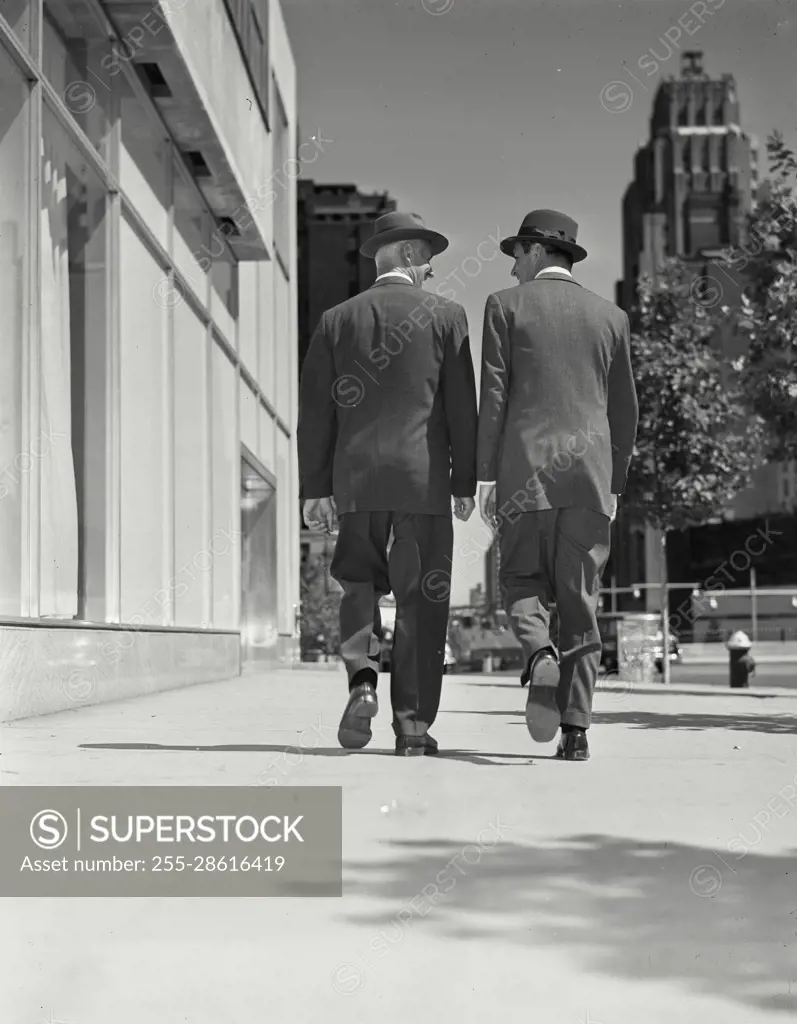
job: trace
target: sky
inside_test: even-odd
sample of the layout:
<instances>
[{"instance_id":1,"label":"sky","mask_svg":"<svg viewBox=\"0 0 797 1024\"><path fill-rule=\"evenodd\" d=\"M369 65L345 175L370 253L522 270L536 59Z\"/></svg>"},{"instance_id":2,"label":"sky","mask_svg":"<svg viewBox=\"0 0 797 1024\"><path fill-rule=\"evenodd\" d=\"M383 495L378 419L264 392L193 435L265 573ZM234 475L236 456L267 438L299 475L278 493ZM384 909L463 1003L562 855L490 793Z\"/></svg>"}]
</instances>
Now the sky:
<instances>
[{"instance_id":1,"label":"sky","mask_svg":"<svg viewBox=\"0 0 797 1024\"><path fill-rule=\"evenodd\" d=\"M621 269L621 199L632 176L634 151L648 138L652 99L659 82L678 73L682 51L703 50L705 68L713 78L729 72L736 78L743 130L760 139L759 176L766 172L765 138L776 128L797 143L797 3L793 0L624 0L281 0L298 70L300 142L320 134L327 144L307 175L320 183L353 183L366 192L389 192L403 212L416 212L450 239L449 249L434 260L434 286L444 282L467 312L478 384L483 307L490 292L512 286L511 260L498 251L497 240L516 233L526 212L539 208L559 209L579 222L578 240L588 251L588 259L575 268L580 283L611 300ZM485 551L489 537L476 512L467 524L456 523L452 603L466 603L470 587L484 580L484 565L461 551L468 542Z\"/></svg>"}]
</instances>

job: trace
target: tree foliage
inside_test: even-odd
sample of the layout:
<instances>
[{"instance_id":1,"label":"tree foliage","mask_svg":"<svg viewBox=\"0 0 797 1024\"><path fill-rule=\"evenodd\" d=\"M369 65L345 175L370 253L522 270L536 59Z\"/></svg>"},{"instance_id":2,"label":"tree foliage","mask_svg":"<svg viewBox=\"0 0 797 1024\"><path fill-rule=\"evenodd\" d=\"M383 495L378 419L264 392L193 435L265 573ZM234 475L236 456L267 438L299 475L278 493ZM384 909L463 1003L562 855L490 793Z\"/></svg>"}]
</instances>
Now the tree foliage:
<instances>
[{"instance_id":1,"label":"tree foliage","mask_svg":"<svg viewBox=\"0 0 797 1024\"><path fill-rule=\"evenodd\" d=\"M322 647L326 653L338 653L340 644L339 621L340 591L329 579L327 559L320 555L310 555L307 559L302 569L300 585L301 603L301 647L302 655ZM319 637L324 638L319 643Z\"/></svg>"},{"instance_id":2,"label":"tree foliage","mask_svg":"<svg viewBox=\"0 0 797 1024\"><path fill-rule=\"evenodd\" d=\"M717 316L700 291L689 269L677 259L669 259L654 278L640 281L639 304L633 320L632 354L640 411L636 450L623 503L633 516L665 531L700 524L719 514L739 491L749 485L753 473L762 460L764 432L760 418L749 414L736 372L712 341L717 331Z\"/></svg>"},{"instance_id":3,"label":"tree foliage","mask_svg":"<svg viewBox=\"0 0 797 1024\"><path fill-rule=\"evenodd\" d=\"M754 411L768 424L770 435L769 460L781 461L797 458L797 158L779 133L774 133L767 142L771 179L766 184L755 210L749 215L745 243L726 254L727 263L747 275L748 284L740 309L730 312L736 328L749 342L749 350L735 364Z\"/></svg>"}]
</instances>

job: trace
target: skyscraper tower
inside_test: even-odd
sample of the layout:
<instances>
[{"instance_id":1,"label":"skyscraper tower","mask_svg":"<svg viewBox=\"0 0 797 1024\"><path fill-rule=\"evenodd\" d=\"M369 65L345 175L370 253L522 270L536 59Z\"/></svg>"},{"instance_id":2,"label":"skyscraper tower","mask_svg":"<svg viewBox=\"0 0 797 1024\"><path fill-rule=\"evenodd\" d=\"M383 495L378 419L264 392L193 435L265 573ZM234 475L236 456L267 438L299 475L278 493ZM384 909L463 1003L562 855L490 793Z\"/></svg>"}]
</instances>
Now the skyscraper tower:
<instances>
[{"instance_id":1,"label":"skyscraper tower","mask_svg":"<svg viewBox=\"0 0 797 1024\"><path fill-rule=\"evenodd\" d=\"M663 81L654 97L649 139L635 154L635 176L623 199L623 278L617 289L617 303L628 310L633 303L638 276L652 274L666 257L673 256L698 263L741 240L745 217L754 202L757 183L757 150L755 141L741 130L736 84L730 73L713 80L705 71L701 51L683 52L679 77Z\"/></svg>"},{"instance_id":2,"label":"skyscraper tower","mask_svg":"<svg viewBox=\"0 0 797 1024\"><path fill-rule=\"evenodd\" d=\"M754 203L757 184L757 143L740 128L740 113L735 81L729 73L713 79L705 71L701 51L682 52L679 76L662 81L653 99L648 140L635 152L634 177L623 198L623 276L617 287L616 302L632 315L640 276L653 276L667 257L679 257L699 276L718 279L726 302L738 301L738 284L717 264L721 252L742 242L745 217ZM657 564L661 547L656 532L640 523L630 522L621 510L615 529L610 571L623 585L656 580L663 567ZM685 578L686 566L671 566L678 578ZM651 591L646 595L651 611L658 597ZM719 335L715 342L724 347L731 341Z\"/></svg>"}]
</instances>

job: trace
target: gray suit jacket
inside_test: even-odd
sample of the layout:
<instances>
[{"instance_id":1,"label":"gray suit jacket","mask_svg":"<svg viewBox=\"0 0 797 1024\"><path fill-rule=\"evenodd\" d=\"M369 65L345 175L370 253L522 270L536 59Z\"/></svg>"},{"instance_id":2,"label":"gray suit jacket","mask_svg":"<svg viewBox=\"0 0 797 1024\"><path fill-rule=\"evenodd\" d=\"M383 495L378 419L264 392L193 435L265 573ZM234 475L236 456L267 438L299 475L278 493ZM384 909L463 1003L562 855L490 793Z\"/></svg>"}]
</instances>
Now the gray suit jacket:
<instances>
[{"instance_id":1,"label":"gray suit jacket","mask_svg":"<svg viewBox=\"0 0 797 1024\"><path fill-rule=\"evenodd\" d=\"M630 334L628 317L619 307L590 291L565 274L547 274L528 283L490 295L485 310L477 457L478 480L497 481L496 498L500 517L525 511L580 506L610 515L613 494L623 493L636 436L638 407L630 359Z\"/></svg>"}]
</instances>

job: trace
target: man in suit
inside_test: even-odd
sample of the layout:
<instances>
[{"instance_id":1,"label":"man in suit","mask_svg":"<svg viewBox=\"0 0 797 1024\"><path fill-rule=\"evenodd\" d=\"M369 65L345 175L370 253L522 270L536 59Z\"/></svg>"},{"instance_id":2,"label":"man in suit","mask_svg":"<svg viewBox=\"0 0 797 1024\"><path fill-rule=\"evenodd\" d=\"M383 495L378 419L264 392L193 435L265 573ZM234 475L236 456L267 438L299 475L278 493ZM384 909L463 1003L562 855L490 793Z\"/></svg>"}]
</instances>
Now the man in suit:
<instances>
[{"instance_id":1,"label":"man in suit","mask_svg":"<svg viewBox=\"0 0 797 1024\"><path fill-rule=\"evenodd\" d=\"M376 690L381 628L378 601L392 591L397 601L390 687L397 755L437 754L437 744L428 733L440 702L447 632L453 540L452 504L458 519L467 520L475 507L477 407L475 382L465 310L458 304L424 291L422 285L431 274L431 258L447 249L448 240L411 214L391 213L376 220L374 235L361 247L361 254L376 260L377 277L373 287L324 313L311 342L302 373L298 433L299 465L306 523L312 528L340 529L330 571L343 589L340 611L341 654L348 674L349 698L339 726L339 741L344 748L361 749L371 740L371 720L377 713Z\"/></svg>"},{"instance_id":2,"label":"man in suit","mask_svg":"<svg viewBox=\"0 0 797 1024\"><path fill-rule=\"evenodd\" d=\"M602 573L610 552L610 528L625 484L636 435L638 409L629 353L629 319L621 309L576 283L571 268L588 254L576 241L578 224L557 211L539 210L527 215L517 235L503 240L501 250L513 258L518 287L489 295L485 310L477 459L482 517L498 531L500 581L504 603L526 659L521 684L530 683L525 717L531 736L537 742L550 742L563 729L556 756L568 760L588 760L587 735L602 646L596 616ZM550 637L550 605L554 601L559 620L558 645Z\"/></svg>"}]
</instances>

